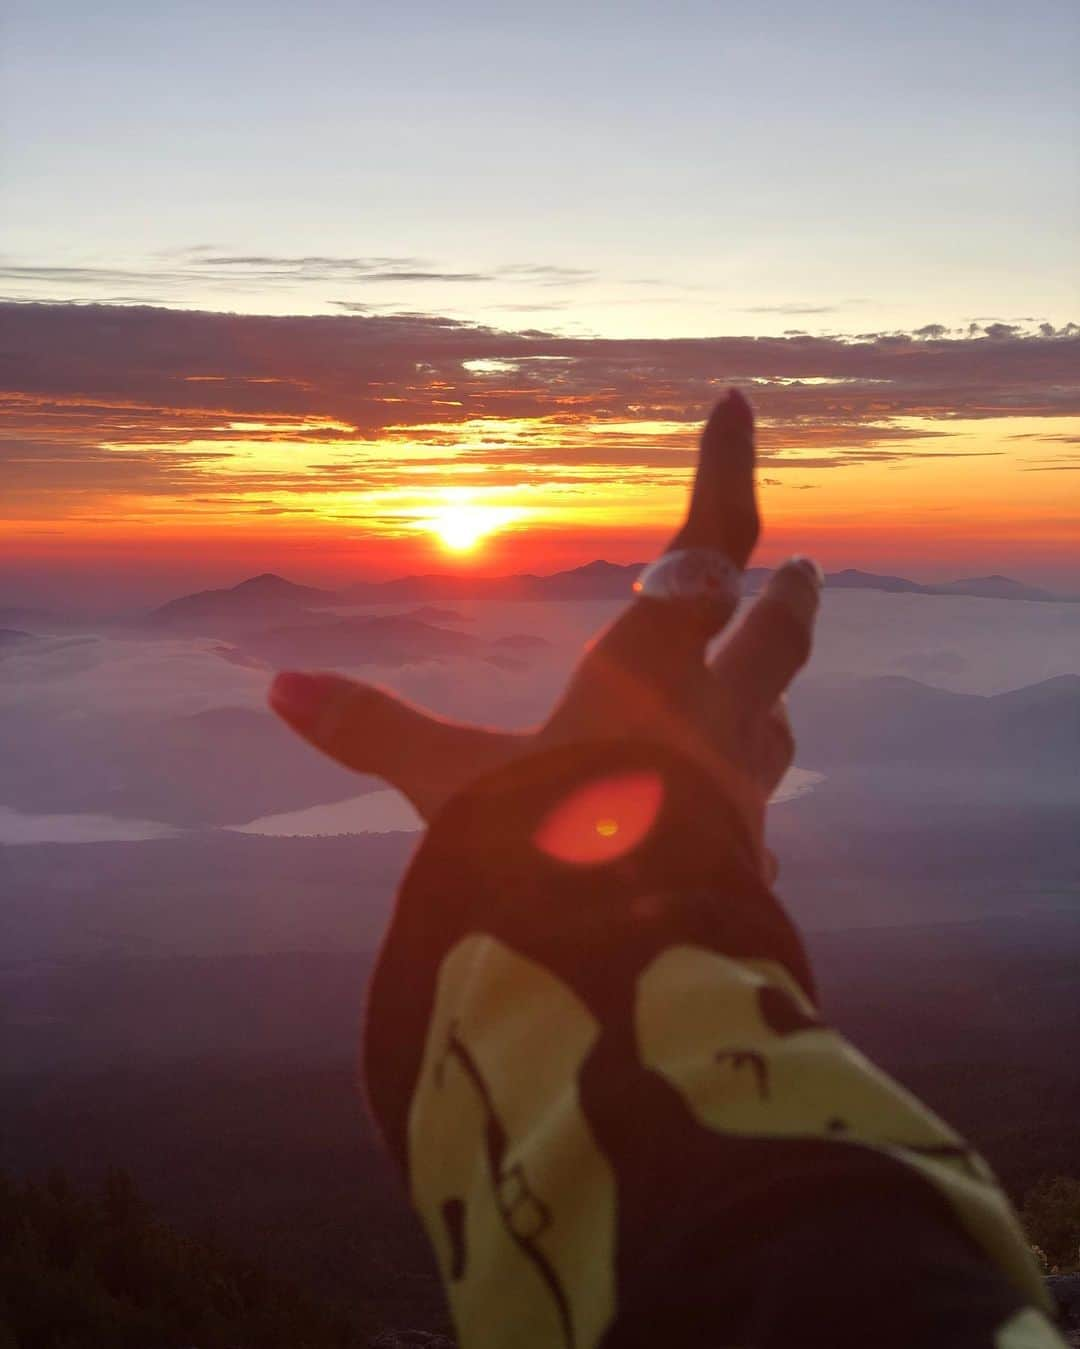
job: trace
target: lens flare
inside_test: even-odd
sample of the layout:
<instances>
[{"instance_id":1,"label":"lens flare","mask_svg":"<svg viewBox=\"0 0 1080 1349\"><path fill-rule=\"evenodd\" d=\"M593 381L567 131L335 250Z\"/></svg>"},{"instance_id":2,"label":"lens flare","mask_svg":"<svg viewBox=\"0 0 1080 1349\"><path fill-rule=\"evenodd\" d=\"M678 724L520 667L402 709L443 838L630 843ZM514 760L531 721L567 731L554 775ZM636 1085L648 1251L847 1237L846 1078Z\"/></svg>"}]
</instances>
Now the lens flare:
<instances>
[{"instance_id":1,"label":"lens flare","mask_svg":"<svg viewBox=\"0 0 1080 1349\"><path fill-rule=\"evenodd\" d=\"M556 805L541 823L534 836L535 846L559 861L579 865L594 865L613 861L626 855L645 840L656 822L664 797L663 782L657 772L639 771L607 776L585 784Z\"/></svg>"}]
</instances>

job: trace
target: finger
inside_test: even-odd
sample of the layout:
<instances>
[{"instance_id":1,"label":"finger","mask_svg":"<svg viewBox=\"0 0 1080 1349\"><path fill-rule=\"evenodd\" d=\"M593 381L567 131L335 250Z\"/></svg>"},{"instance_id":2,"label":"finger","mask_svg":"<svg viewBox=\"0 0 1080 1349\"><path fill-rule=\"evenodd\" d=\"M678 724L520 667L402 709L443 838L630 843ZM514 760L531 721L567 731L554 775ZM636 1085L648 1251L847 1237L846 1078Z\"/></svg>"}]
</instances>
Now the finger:
<instances>
[{"instance_id":1,"label":"finger","mask_svg":"<svg viewBox=\"0 0 1080 1349\"><path fill-rule=\"evenodd\" d=\"M794 761L796 747L785 696L781 696L766 715L763 729L765 742L762 751L760 768L764 789L771 796Z\"/></svg>"},{"instance_id":2,"label":"finger","mask_svg":"<svg viewBox=\"0 0 1080 1349\"><path fill-rule=\"evenodd\" d=\"M308 741L345 767L382 777L403 793L424 819L430 819L441 805L469 782L515 757L523 747L524 735L489 730L440 719L375 686L362 684L334 674L288 672L277 675L268 694L271 708Z\"/></svg>"},{"instance_id":3,"label":"finger","mask_svg":"<svg viewBox=\"0 0 1080 1349\"><path fill-rule=\"evenodd\" d=\"M815 621L818 613L823 576L818 565L808 558L793 558L775 572L761 595L709 664L713 676L723 684L726 699L746 717L768 714L810 655Z\"/></svg>"},{"instance_id":4,"label":"finger","mask_svg":"<svg viewBox=\"0 0 1080 1349\"><path fill-rule=\"evenodd\" d=\"M770 887L774 886L779 876L779 863L775 853L767 847L762 850L763 872L766 885Z\"/></svg>"},{"instance_id":5,"label":"finger","mask_svg":"<svg viewBox=\"0 0 1080 1349\"><path fill-rule=\"evenodd\" d=\"M742 570L758 538L759 526L754 483L754 419L748 400L733 388L711 414L702 435L699 459L686 520L665 551L694 547L718 548ZM692 663L700 665L708 640L725 625L738 604L738 595L734 592L728 597L720 597L703 624L679 605L644 597L632 603L601 638L594 650L599 657L636 671L655 682L680 677Z\"/></svg>"},{"instance_id":6,"label":"finger","mask_svg":"<svg viewBox=\"0 0 1080 1349\"><path fill-rule=\"evenodd\" d=\"M733 387L714 409L703 431L698 464L686 521L669 546L669 550L691 547L715 547L726 553L740 569L744 568L756 544L760 528L754 478L754 417L748 399Z\"/></svg>"}]
</instances>

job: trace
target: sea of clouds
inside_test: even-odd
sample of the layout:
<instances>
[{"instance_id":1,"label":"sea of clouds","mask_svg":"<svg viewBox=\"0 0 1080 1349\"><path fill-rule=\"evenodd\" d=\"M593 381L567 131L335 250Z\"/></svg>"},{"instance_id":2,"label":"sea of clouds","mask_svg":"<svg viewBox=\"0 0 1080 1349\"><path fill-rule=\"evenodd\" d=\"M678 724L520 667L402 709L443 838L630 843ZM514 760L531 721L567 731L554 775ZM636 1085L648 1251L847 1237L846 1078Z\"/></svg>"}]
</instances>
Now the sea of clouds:
<instances>
[{"instance_id":1,"label":"sea of clouds","mask_svg":"<svg viewBox=\"0 0 1080 1349\"><path fill-rule=\"evenodd\" d=\"M0 659L0 722L31 756L36 742L55 764L65 763L64 744L71 743L70 772L80 774L109 737L150 736L156 725L228 707L262 715L272 670L242 658L220 639L159 637L117 629L61 635L42 633L6 649ZM1080 670L1080 605L885 593L866 590L826 593L814 656L804 678L821 681L897 674L956 692L989 695ZM511 603L459 602L445 624L487 639L520 633L544 638L550 645L529 652L523 668L504 668L478 656L423 661L394 667L359 665L346 669L355 678L379 683L443 714L511 727L537 723L549 709L587 641L619 608L610 602ZM285 800L289 808L235 826L277 834L381 831L416 828L412 810L372 780L343 778L319 799ZM19 775L0 768L0 843L154 838L177 822L152 815L115 818L104 798L79 811L35 811L21 798ZM789 795L812 785L811 778L795 776L785 787ZM198 763L189 766L198 792ZM267 736L279 733L267 719Z\"/></svg>"}]
</instances>

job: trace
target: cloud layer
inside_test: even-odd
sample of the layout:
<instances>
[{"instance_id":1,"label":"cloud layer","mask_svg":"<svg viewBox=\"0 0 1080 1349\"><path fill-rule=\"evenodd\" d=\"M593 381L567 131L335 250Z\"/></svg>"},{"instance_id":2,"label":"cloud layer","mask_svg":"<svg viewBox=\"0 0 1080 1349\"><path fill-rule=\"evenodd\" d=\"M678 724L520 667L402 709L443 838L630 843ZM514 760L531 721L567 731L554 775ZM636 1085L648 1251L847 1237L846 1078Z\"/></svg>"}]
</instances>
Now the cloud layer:
<instances>
[{"instance_id":1,"label":"cloud layer","mask_svg":"<svg viewBox=\"0 0 1080 1349\"><path fill-rule=\"evenodd\" d=\"M211 431L227 416L333 423L321 435L378 435L400 425L453 424L476 418L557 418L570 422L698 422L720 389L732 382L751 384L762 415L775 423L772 440L818 443L823 436L867 445L904 435L896 420L1075 415L1080 412L1080 329L1022 331L1017 325L993 324L963 337L945 336L939 325L926 325L921 334L865 334L850 338L809 336L659 340L568 338L537 330L503 331L425 314L279 318L103 305L0 305L4 334L0 386L11 415L83 431L107 418L116 437L134 444L152 430L169 431L168 416L184 414L183 429Z\"/></svg>"},{"instance_id":2,"label":"cloud layer","mask_svg":"<svg viewBox=\"0 0 1080 1349\"><path fill-rule=\"evenodd\" d=\"M556 493L585 519L591 503L624 493L629 518L646 510L650 491L681 485L693 460L697 426L728 383L750 388L759 413L762 483L803 488L820 485L823 471L1006 453L1033 470L1075 468L1075 446L1061 419L1080 415L1080 330L989 321L958 334L931 323L916 332L665 340L567 337L536 329L502 330L429 314L270 317L102 305L1 304L0 399L4 423L0 462L7 489L1 512L29 527L48 529L56 519L106 523L129 502L169 501L172 514L333 517L342 499L365 501L360 527L385 533L416 519L424 494L452 481L455 490L501 492L501 500L531 500L528 492ZM417 271L401 259L264 258L207 253L198 260L210 268ZM1003 418L1013 429L1009 444L952 435L959 424L991 426ZM538 264L518 268L542 285L554 270Z\"/></svg>"}]
</instances>

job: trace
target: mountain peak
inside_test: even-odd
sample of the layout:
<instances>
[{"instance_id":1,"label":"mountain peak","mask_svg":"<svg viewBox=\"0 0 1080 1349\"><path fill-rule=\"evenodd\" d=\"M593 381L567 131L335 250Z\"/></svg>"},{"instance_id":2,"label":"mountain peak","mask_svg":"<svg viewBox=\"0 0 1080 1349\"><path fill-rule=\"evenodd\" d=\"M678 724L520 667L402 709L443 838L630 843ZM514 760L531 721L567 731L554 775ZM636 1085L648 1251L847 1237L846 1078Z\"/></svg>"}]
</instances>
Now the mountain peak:
<instances>
[{"instance_id":1,"label":"mountain peak","mask_svg":"<svg viewBox=\"0 0 1080 1349\"><path fill-rule=\"evenodd\" d=\"M1025 686L998 694L996 698L1002 702L1017 706L1029 706L1049 705L1060 701L1067 702L1074 708L1080 698L1080 675L1068 673L1050 677L1035 684Z\"/></svg>"},{"instance_id":2,"label":"mountain peak","mask_svg":"<svg viewBox=\"0 0 1080 1349\"><path fill-rule=\"evenodd\" d=\"M874 589L891 592L910 593L926 589L917 583L901 577L870 573L854 568L846 568L836 572L828 573L826 577L826 586L840 588Z\"/></svg>"},{"instance_id":3,"label":"mountain peak","mask_svg":"<svg viewBox=\"0 0 1080 1349\"><path fill-rule=\"evenodd\" d=\"M237 619L256 620L260 618L298 612L306 606L332 603L339 597L333 592L295 584L274 573L263 573L247 579L230 588L204 591L178 598L155 610L148 618L153 624L196 623L208 620Z\"/></svg>"},{"instance_id":4,"label":"mountain peak","mask_svg":"<svg viewBox=\"0 0 1080 1349\"><path fill-rule=\"evenodd\" d=\"M606 560L597 559L570 570L563 574L592 577L626 572L645 565L641 563L622 564L612 563Z\"/></svg>"},{"instance_id":5,"label":"mountain peak","mask_svg":"<svg viewBox=\"0 0 1080 1349\"><path fill-rule=\"evenodd\" d=\"M248 590L264 590L307 589L295 585L278 574L266 572L247 579L232 587L233 592Z\"/></svg>"},{"instance_id":6,"label":"mountain peak","mask_svg":"<svg viewBox=\"0 0 1080 1349\"><path fill-rule=\"evenodd\" d=\"M1045 589L1029 585L999 574L993 574L979 577L967 577L934 588L940 593L967 594L986 598L1023 599L1045 601L1059 600L1060 597Z\"/></svg>"}]
</instances>

